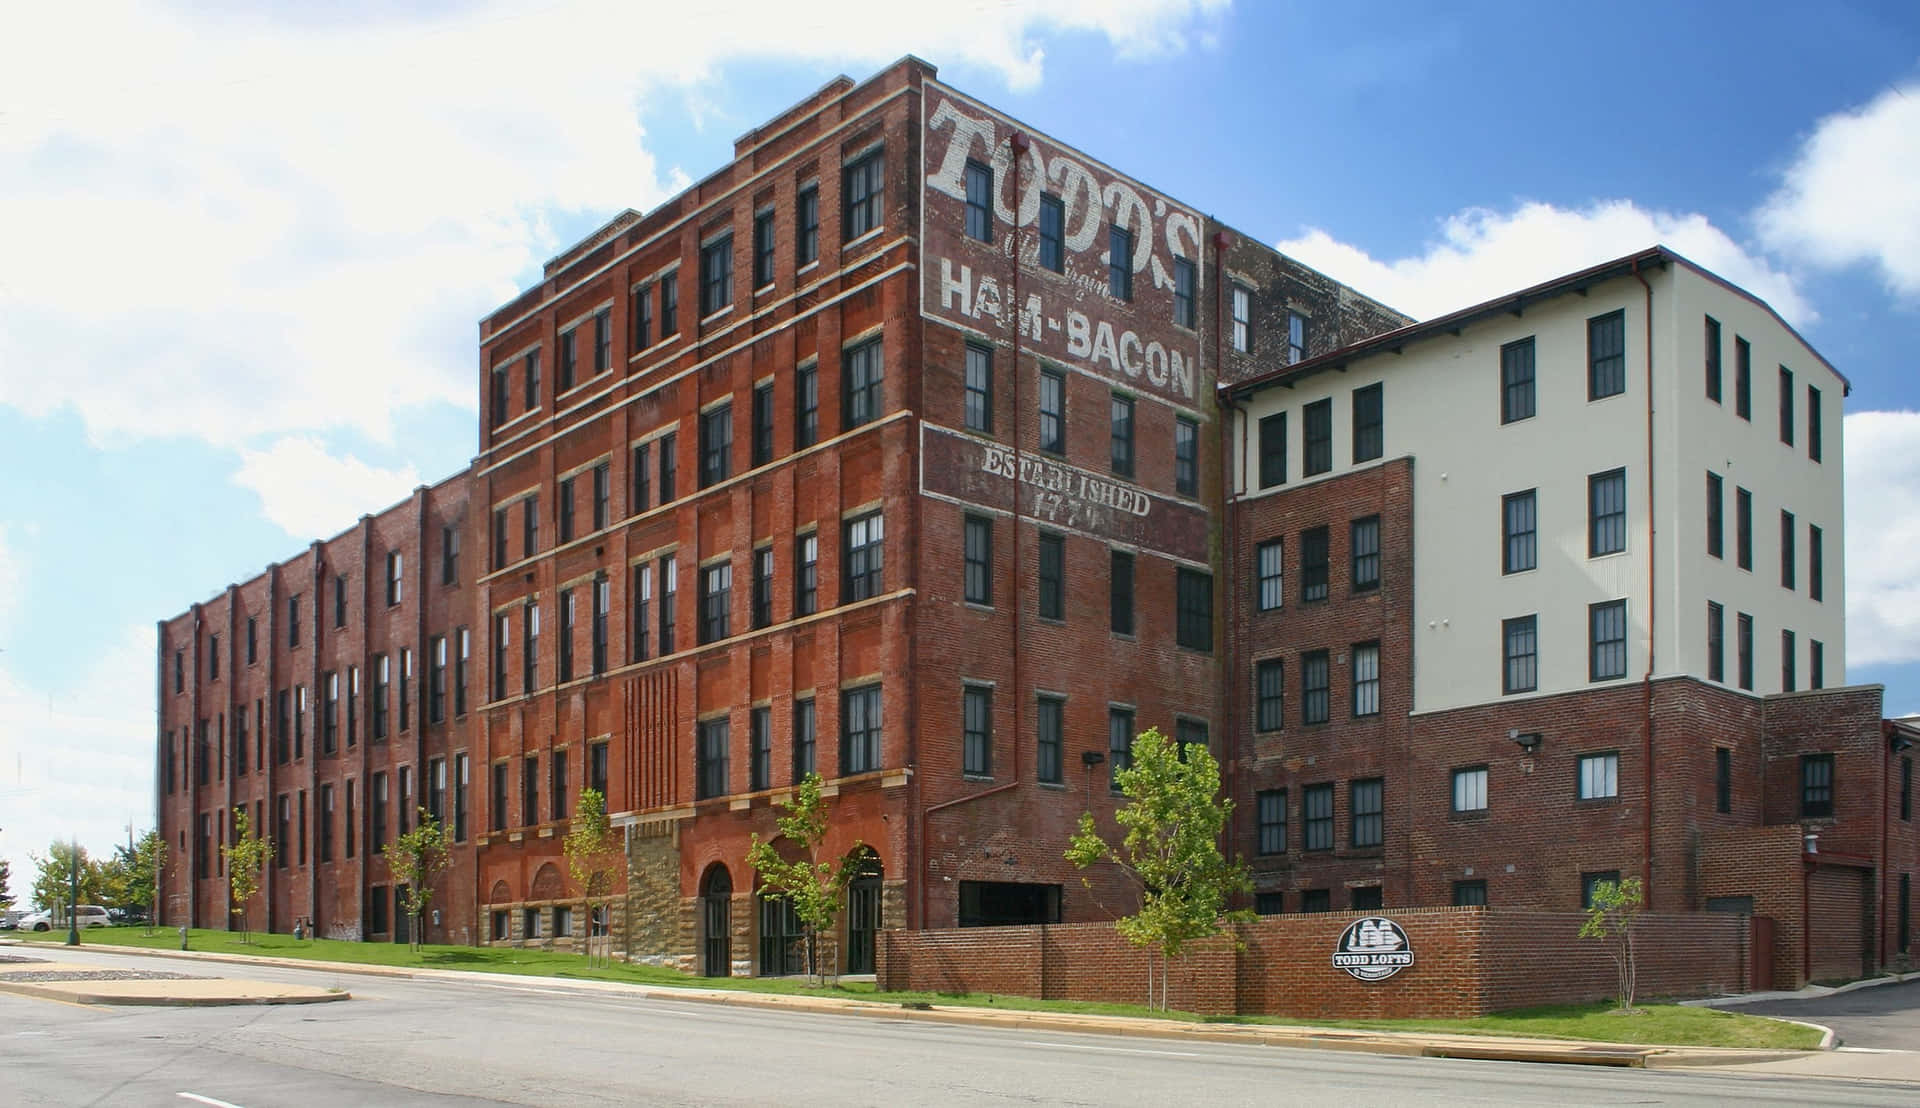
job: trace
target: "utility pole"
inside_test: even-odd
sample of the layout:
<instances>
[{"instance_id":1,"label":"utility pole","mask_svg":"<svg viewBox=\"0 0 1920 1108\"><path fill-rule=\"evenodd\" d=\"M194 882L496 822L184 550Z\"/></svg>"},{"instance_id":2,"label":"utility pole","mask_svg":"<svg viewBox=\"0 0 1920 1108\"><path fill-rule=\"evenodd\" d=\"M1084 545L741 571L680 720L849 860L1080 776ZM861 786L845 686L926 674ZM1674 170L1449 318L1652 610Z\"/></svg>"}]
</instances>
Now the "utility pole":
<instances>
[{"instance_id":1,"label":"utility pole","mask_svg":"<svg viewBox=\"0 0 1920 1108\"><path fill-rule=\"evenodd\" d=\"M79 945L79 939L77 918L78 900L78 858L79 848L76 839L70 839L70 887L69 914L69 934L64 945L73 946Z\"/></svg>"}]
</instances>

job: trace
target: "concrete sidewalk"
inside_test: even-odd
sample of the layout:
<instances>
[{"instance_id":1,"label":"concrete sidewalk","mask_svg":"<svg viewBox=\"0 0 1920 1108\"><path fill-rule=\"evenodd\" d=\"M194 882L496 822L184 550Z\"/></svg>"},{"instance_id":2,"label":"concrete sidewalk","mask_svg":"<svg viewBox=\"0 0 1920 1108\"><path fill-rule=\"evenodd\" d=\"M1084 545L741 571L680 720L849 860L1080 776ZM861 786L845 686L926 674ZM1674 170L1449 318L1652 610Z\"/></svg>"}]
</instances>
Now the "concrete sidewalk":
<instances>
[{"instance_id":1,"label":"concrete sidewalk","mask_svg":"<svg viewBox=\"0 0 1920 1108\"><path fill-rule=\"evenodd\" d=\"M520 987L790 1011L819 1011L850 1016L1084 1034L1351 1051L1414 1057L1463 1058L1647 1068L1749 1066L1766 1063L1788 1064L1830 1054L1819 1051L1650 1046L1582 1041L1257 1024L1189 1023L1149 1018L895 1003L835 997L640 984L424 968L407 968L301 959L88 944L84 949L102 953L171 958L203 964L249 964L374 977L455 980L485 986ZM216 993L222 983L239 996L243 986L273 991L271 995L309 999L233 1000L229 1003L296 1003L345 998L348 994L291 985L179 979L138 983L151 1000L121 1000L117 1003L191 1003L198 990ZM89 993L108 982L89 982ZM1906 1079L1920 1081L1920 1069Z\"/></svg>"},{"instance_id":2,"label":"concrete sidewalk","mask_svg":"<svg viewBox=\"0 0 1920 1108\"><path fill-rule=\"evenodd\" d=\"M154 971L106 970L65 962L16 945L8 953L0 954L0 992L83 1004L116 1005L195 1006L324 1003L352 998L346 990ZM132 948L109 948L108 953L120 953Z\"/></svg>"}]
</instances>

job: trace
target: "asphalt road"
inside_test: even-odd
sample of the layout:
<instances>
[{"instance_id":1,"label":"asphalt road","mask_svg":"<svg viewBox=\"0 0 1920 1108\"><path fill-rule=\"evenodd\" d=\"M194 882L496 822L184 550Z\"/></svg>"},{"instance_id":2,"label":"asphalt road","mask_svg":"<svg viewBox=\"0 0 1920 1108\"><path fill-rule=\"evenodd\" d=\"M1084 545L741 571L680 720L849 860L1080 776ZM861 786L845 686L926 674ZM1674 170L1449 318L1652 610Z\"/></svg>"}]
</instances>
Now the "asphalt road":
<instances>
[{"instance_id":1,"label":"asphalt road","mask_svg":"<svg viewBox=\"0 0 1920 1108\"><path fill-rule=\"evenodd\" d=\"M1800 1019L1832 1027L1843 1046L1898 1050L1920 1050L1920 980L1901 984L1863 988L1820 999L1766 1002L1730 1009L1743 1013Z\"/></svg>"},{"instance_id":2,"label":"asphalt road","mask_svg":"<svg viewBox=\"0 0 1920 1108\"><path fill-rule=\"evenodd\" d=\"M535 984L362 977L294 969L196 965L196 971L348 987L356 999L318 1006L184 1009L92 1008L0 994L0 1096L7 1104L192 1106L527 1104L1069 1104L1581 1104L1912 1105L1914 1087L1781 1077L1415 1059L1267 1047L1066 1034L768 1010L577 992ZM62 951L57 958L178 970L179 961Z\"/></svg>"}]
</instances>

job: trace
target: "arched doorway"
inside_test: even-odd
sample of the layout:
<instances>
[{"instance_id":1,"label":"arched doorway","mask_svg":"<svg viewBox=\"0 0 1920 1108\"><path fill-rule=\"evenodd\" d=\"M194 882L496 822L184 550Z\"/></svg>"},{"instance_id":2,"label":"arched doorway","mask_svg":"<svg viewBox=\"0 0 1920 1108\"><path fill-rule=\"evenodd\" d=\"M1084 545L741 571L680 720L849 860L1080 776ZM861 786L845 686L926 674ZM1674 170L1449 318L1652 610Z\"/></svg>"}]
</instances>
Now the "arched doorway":
<instances>
[{"instance_id":1,"label":"arched doorway","mask_svg":"<svg viewBox=\"0 0 1920 1108\"><path fill-rule=\"evenodd\" d=\"M803 928L789 898L768 892L764 887L758 894L759 918L759 973L763 976L783 976L808 973Z\"/></svg>"},{"instance_id":2,"label":"arched doorway","mask_svg":"<svg viewBox=\"0 0 1920 1108\"><path fill-rule=\"evenodd\" d=\"M701 885L700 906L703 975L713 977L731 976L730 931L730 905L732 890L730 875L724 865L716 863L709 867Z\"/></svg>"},{"instance_id":3,"label":"arched doorway","mask_svg":"<svg viewBox=\"0 0 1920 1108\"><path fill-rule=\"evenodd\" d=\"M869 974L875 972L874 950L876 935L882 926L881 907L883 868L880 859L871 847L863 847L855 877L848 886L847 905L847 953L844 972L848 974Z\"/></svg>"}]
</instances>

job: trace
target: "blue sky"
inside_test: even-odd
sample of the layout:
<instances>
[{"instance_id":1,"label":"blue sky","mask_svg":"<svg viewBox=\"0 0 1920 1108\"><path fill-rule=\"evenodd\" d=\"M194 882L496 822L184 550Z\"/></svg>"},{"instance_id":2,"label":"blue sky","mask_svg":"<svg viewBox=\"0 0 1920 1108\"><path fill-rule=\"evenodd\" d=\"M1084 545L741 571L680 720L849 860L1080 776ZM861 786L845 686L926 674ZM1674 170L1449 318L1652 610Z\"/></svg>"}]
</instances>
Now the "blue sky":
<instances>
[{"instance_id":1,"label":"blue sky","mask_svg":"<svg viewBox=\"0 0 1920 1108\"><path fill-rule=\"evenodd\" d=\"M351 9L106 1L82 12L27 12L22 41L88 42L86 52L29 51L0 74L0 377L0 850L23 888L28 852L71 832L97 852L150 823L154 623L465 464L475 446L476 320L538 278L538 264L625 207L647 208L725 162L734 138L843 71L859 80L909 51L937 64L947 81L1413 314L1430 315L1662 240L1766 297L1854 382L1848 430L1849 680L1885 682L1889 712L1920 711L1920 578L1906 552L1920 544L1920 380L1904 370L1920 339L1920 15L1911 3L1796 5L1291 4L1185 0L979 0L919 9L888 2L822 6L740 0L660 7L565 0L528 10L452 0Z\"/></svg>"}]
</instances>

